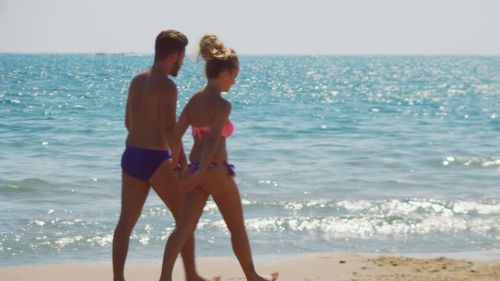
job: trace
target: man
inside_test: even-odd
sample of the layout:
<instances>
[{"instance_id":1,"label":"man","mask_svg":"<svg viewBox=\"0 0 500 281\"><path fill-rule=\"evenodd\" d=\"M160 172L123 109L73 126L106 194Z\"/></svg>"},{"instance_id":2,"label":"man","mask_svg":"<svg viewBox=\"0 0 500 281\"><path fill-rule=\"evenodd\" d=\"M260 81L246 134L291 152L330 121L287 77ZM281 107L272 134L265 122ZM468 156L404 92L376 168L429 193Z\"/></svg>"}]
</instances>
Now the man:
<instances>
[{"instance_id":1,"label":"man","mask_svg":"<svg viewBox=\"0 0 500 281\"><path fill-rule=\"evenodd\" d=\"M159 33L156 39L154 64L150 69L135 76L131 81L126 108L125 125L128 131L125 150L122 157L122 184L121 211L119 220L115 230L113 242L113 265L114 281L124 280L124 267L128 249L130 235L140 215L151 186L170 210L176 220L180 217L181 203L178 163L172 163L172 156L181 151L171 151L171 139L176 123L177 86L168 76L176 76L183 62L185 55L185 48L188 43L186 36L178 31L167 30ZM187 280L205 280L197 275L194 260L194 239L192 236L181 251ZM180 159L185 162L185 156Z\"/></svg>"}]
</instances>

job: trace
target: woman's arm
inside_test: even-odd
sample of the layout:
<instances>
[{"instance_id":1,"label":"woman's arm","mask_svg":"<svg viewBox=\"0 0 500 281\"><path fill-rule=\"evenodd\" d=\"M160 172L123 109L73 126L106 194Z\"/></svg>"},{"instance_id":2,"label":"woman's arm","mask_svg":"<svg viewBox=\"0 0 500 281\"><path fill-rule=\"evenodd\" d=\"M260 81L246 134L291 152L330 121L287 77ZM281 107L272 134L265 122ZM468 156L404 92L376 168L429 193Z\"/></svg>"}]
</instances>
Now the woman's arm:
<instances>
[{"instance_id":1,"label":"woman's arm","mask_svg":"<svg viewBox=\"0 0 500 281\"><path fill-rule=\"evenodd\" d=\"M208 169L208 167L214 156L217 150L223 128L227 122L229 115L231 111L231 105L229 102L225 102L221 110L217 113L211 126L211 130L206 137L207 137L200 160L200 165L199 170L188 179L182 182L182 186L183 192L187 192L197 187Z\"/></svg>"}]
</instances>

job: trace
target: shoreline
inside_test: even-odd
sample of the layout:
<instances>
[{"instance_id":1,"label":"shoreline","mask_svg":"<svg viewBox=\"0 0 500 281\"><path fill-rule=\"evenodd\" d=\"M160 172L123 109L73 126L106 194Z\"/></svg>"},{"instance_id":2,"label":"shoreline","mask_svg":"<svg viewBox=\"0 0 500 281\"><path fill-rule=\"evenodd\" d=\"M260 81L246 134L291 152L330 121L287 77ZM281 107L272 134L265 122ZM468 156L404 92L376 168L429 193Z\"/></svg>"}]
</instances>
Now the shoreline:
<instances>
[{"instance_id":1,"label":"shoreline","mask_svg":"<svg viewBox=\"0 0 500 281\"><path fill-rule=\"evenodd\" d=\"M500 259L496 258L491 260L461 259L451 258L437 254L432 257L410 257L406 255L380 255L345 253L311 253L284 257L272 260L268 259L257 258L255 263L258 273L267 274L276 271L280 273L280 280L292 281L323 280L327 281L338 280L416 280L465 280L496 281L500 275ZM44 265L27 265L0 267L0 280L47 280L60 281L69 279L74 280L112 280L112 274L111 261L106 262L50 264ZM222 276L222 280L245 280L236 258L232 257L197 257L198 271L204 277ZM157 280L160 273L161 262L142 262L130 261L126 267L126 276L128 280ZM179 259L174 270L174 280L184 280L182 264Z\"/></svg>"},{"instance_id":2,"label":"shoreline","mask_svg":"<svg viewBox=\"0 0 500 281\"><path fill-rule=\"evenodd\" d=\"M462 252L450 252L428 253L417 253L383 252L376 253L364 252L309 252L285 253L253 255L253 259L256 264L266 264L288 259L298 258L311 255L356 255L365 256L369 258L380 257L396 257L422 259L430 259L444 257L444 258L461 260L460 259L485 262L500 262L500 249L498 250ZM23 264L0 264L0 268L29 267L34 266L84 264L103 264L111 262L111 256L110 258L93 260L87 259L77 260L29 263ZM127 263L135 265L138 264L143 265L156 264L161 262L161 256L153 258L142 258L131 255L127 258ZM197 254L196 259L222 259L226 258L231 259L235 258L234 254L232 255L222 255L218 256Z\"/></svg>"}]
</instances>

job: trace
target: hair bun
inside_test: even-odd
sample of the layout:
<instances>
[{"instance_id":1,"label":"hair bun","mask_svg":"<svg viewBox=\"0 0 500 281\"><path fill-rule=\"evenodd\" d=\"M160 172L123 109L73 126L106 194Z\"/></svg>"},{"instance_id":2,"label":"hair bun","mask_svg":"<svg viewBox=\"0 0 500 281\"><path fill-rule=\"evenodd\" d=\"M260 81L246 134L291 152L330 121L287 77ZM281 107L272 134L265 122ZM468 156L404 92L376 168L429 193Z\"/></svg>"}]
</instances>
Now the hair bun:
<instances>
[{"instance_id":1,"label":"hair bun","mask_svg":"<svg viewBox=\"0 0 500 281\"><path fill-rule=\"evenodd\" d=\"M199 52L201 56L205 61L216 60L226 60L233 55L234 55L234 51L224 46L224 44L216 35L212 34L206 34L201 38L199 45L200 50Z\"/></svg>"}]
</instances>

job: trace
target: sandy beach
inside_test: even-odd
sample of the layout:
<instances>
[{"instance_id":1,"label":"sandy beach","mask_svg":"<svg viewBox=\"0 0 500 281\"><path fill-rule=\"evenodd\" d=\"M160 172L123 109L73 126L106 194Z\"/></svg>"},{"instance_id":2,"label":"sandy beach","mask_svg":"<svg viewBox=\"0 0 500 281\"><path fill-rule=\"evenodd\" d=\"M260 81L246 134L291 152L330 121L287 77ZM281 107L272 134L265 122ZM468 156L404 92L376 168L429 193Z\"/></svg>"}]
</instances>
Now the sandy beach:
<instances>
[{"instance_id":1,"label":"sandy beach","mask_svg":"<svg viewBox=\"0 0 500 281\"><path fill-rule=\"evenodd\" d=\"M440 280L467 281L500 281L500 261L480 261L461 259L452 259L443 257L433 258L414 258L391 256L371 256L351 254L308 254L303 256L290 257L266 263L257 263L257 270L263 274L277 271L281 274L279 280L292 281L308 281L319 280L332 281L395 280L436 281ZM41 265L31 266L0 267L0 280L4 281L17 280L29 281L34 280L49 280L53 281L76 280L112 280L111 263L78 264ZM222 276L222 280L245 280L235 258L224 257L198 258L199 272L206 277ZM157 280L160 272L160 263L151 263L147 264L128 264L127 269L127 280ZM177 261L175 271L174 280L184 280L182 270L181 263Z\"/></svg>"}]
</instances>

